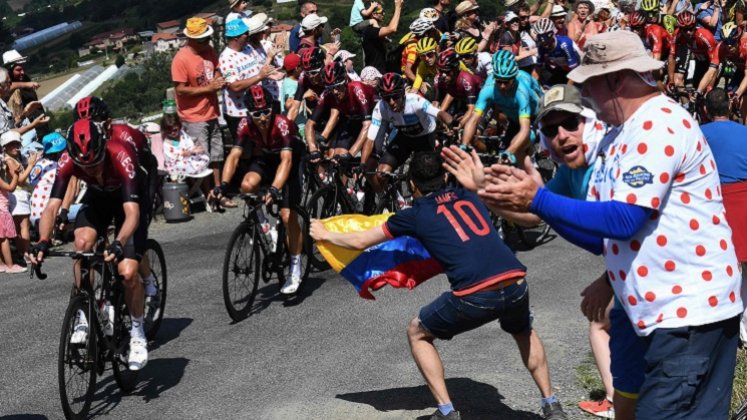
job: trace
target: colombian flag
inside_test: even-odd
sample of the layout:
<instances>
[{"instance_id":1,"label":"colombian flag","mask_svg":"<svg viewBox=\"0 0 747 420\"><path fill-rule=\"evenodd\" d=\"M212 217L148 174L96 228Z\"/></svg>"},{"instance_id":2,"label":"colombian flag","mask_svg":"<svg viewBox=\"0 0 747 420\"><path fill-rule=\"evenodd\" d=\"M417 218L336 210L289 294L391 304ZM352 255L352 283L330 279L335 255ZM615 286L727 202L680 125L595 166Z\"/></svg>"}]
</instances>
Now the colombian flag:
<instances>
[{"instance_id":1,"label":"colombian flag","mask_svg":"<svg viewBox=\"0 0 747 420\"><path fill-rule=\"evenodd\" d=\"M399 288L405 287L411 289L434 276L443 272L442 266L434 259L417 239L407 236L390 240L364 250L356 250L337 246L327 242L320 242L316 245L321 253L335 271L339 273L352 284L361 297L367 299L375 299L369 290L377 290L387 285ZM370 216L357 214L337 216L322 220L325 227L331 232L355 232L364 231L384 223L393 213Z\"/></svg>"}]
</instances>

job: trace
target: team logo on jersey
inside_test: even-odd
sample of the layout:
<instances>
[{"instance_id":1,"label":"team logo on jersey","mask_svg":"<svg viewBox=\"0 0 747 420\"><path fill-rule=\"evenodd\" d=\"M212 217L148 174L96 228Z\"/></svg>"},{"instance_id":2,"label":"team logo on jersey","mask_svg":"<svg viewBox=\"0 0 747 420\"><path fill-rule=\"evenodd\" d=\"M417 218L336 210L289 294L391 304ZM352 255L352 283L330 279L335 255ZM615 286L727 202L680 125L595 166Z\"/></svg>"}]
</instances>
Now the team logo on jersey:
<instances>
[{"instance_id":1,"label":"team logo on jersey","mask_svg":"<svg viewBox=\"0 0 747 420\"><path fill-rule=\"evenodd\" d=\"M650 172L643 166L637 165L632 168L628 171L623 174L623 181L627 184L634 188L640 188L648 184L653 184L653 174Z\"/></svg>"}]
</instances>

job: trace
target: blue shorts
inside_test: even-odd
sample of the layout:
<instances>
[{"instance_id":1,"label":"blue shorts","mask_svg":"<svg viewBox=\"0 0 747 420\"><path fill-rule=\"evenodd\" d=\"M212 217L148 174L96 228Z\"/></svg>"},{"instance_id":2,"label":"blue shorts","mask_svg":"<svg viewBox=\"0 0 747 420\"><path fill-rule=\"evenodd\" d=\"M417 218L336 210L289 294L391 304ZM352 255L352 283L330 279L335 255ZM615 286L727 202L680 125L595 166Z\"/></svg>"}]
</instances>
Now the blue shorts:
<instances>
[{"instance_id":1,"label":"blue shorts","mask_svg":"<svg viewBox=\"0 0 747 420\"><path fill-rule=\"evenodd\" d=\"M531 317L529 307L529 299L528 286L526 280L521 280L516 283L497 290L485 291L479 291L466 296L458 297L451 292L446 292L420 310L419 317L421 325L437 338L447 340L458 334L471 330L495 320L499 320L502 329L513 335L531 330Z\"/></svg>"},{"instance_id":2,"label":"blue shorts","mask_svg":"<svg viewBox=\"0 0 747 420\"><path fill-rule=\"evenodd\" d=\"M620 302L615 297L615 303L609 314L610 328L610 338L611 372L613 380L613 386L618 393L627 398L636 399L644 379L646 345L642 338L637 335Z\"/></svg>"}]
</instances>

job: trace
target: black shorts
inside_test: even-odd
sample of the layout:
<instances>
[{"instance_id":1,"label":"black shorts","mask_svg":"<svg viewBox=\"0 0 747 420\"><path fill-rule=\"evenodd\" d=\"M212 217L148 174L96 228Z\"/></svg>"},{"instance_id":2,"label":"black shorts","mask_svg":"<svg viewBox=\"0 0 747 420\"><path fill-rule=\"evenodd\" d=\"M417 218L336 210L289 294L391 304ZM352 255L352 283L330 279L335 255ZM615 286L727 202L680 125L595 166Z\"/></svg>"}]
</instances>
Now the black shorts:
<instances>
[{"instance_id":1,"label":"black shorts","mask_svg":"<svg viewBox=\"0 0 747 420\"><path fill-rule=\"evenodd\" d=\"M300 204L302 193L298 161L300 160L300 154L294 152L291 170L285 185L282 190L282 201L279 208L292 208ZM260 156L254 156L249 160L247 171L257 173L261 179L261 185L270 185L275 178L276 173L280 163L280 155L262 155Z\"/></svg>"},{"instance_id":2,"label":"black shorts","mask_svg":"<svg viewBox=\"0 0 747 420\"><path fill-rule=\"evenodd\" d=\"M399 134L385 147L380 160L380 164L386 164L395 169L404 163L410 156L413 152L424 151L433 151L435 146L435 132L419 137L410 137Z\"/></svg>"},{"instance_id":3,"label":"black shorts","mask_svg":"<svg viewBox=\"0 0 747 420\"><path fill-rule=\"evenodd\" d=\"M329 147L332 148L344 149L349 150L355 142L362 128L363 120L357 120L341 117L334 131L333 137L329 143Z\"/></svg>"},{"instance_id":4,"label":"black shorts","mask_svg":"<svg viewBox=\"0 0 747 420\"><path fill-rule=\"evenodd\" d=\"M115 232L119 232L125 219L125 215L120 190L110 192L94 189L89 187L83 199L83 205L77 215L75 222L75 229L87 227L95 229L98 235L105 235L108 227L114 222ZM149 219L147 210L152 207L145 193L141 195L139 224L134 234L124 246L124 258L140 261L145 251L148 234Z\"/></svg>"}]
</instances>

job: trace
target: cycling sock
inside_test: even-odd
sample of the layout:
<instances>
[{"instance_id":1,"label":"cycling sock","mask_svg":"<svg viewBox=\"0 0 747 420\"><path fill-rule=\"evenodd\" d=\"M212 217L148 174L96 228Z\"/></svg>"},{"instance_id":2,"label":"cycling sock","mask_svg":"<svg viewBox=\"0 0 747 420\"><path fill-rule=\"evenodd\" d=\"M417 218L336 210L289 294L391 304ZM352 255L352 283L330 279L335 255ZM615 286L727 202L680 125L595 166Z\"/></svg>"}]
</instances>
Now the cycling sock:
<instances>
[{"instance_id":1,"label":"cycling sock","mask_svg":"<svg viewBox=\"0 0 747 420\"><path fill-rule=\"evenodd\" d=\"M79 319L78 321L78 325L88 325L87 319L84 311L80 309L78 311L78 315Z\"/></svg>"},{"instance_id":2,"label":"cycling sock","mask_svg":"<svg viewBox=\"0 0 747 420\"><path fill-rule=\"evenodd\" d=\"M300 277L301 273L301 266L300 262L301 258L300 254L298 255L291 255L290 259L291 271L291 275L294 276Z\"/></svg>"},{"instance_id":3,"label":"cycling sock","mask_svg":"<svg viewBox=\"0 0 747 420\"><path fill-rule=\"evenodd\" d=\"M438 404L438 409L441 413L443 415L447 415L452 411L454 411L453 403L449 402L445 404Z\"/></svg>"},{"instance_id":4,"label":"cycling sock","mask_svg":"<svg viewBox=\"0 0 747 420\"><path fill-rule=\"evenodd\" d=\"M545 397L541 399L541 403L542 407L555 403L559 403L559 400L554 394L548 397Z\"/></svg>"},{"instance_id":5,"label":"cycling sock","mask_svg":"<svg viewBox=\"0 0 747 420\"><path fill-rule=\"evenodd\" d=\"M152 296L150 297L157 295L158 291L158 290L155 284L155 278L152 272L147 276L148 277L143 278L143 282L145 289L145 294L148 296Z\"/></svg>"},{"instance_id":6,"label":"cycling sock","mask_svg":"<svg viewBox=\"0 0 747 420\"><path fill-rule=\"evenodd\" d=\"M135 317L131 315L132 324L130 334L132 338L144 338L145 336L143 328L143 316Z\"/></svg>"}]
</instances>

